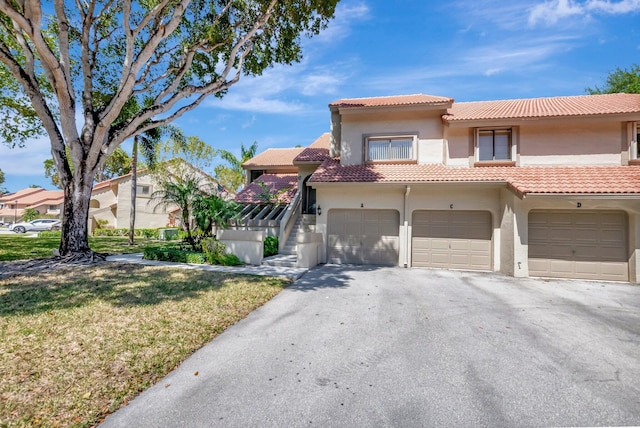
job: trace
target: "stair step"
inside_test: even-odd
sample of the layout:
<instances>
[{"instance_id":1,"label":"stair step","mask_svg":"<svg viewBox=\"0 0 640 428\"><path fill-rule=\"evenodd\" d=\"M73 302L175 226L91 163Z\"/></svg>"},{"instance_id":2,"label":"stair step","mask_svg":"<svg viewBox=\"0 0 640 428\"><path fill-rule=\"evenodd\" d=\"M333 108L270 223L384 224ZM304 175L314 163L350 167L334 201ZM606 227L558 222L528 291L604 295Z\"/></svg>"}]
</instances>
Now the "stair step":
<instances>
[{"instance_id":1,"label":"stair step","mask_svg":"<svg viewBox=\"0 0 640 428\"><path fill-rule=\"evenodd\" d=\"M268 257L263 259L262 264L270 266L291 267L297 267L297 260L295 255L287 255L279 254L274 256Z\"/></svg>"}]
</instances>

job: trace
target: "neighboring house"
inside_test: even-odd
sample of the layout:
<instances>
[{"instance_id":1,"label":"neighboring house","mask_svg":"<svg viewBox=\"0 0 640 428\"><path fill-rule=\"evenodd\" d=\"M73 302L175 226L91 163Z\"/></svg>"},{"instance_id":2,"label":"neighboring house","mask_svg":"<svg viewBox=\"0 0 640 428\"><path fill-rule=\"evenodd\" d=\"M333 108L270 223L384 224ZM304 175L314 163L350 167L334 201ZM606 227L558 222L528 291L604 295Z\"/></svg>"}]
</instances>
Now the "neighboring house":
<instances>
[{"instance_id":1,"label":"neighboring house","mask_svg":"<svg viewBox=\"0 0 640 428\"><path fill-rule=\"evenodd\" d=\"M128 228L130 220L131 194L131 173L101 182L94 185L90 202L89 219L90 232L97 227L99 221L106 222L106 227L119 228ZM156 176L145 169L140 169L137 174L136 211L136 228L155 228L178 225L180 221L180 211L175 207L164 208L162 205L158 206L157 202L152 201L151 197L154 192L160 188ZM194 173L201 177L204 183L216 183L210 176L184 161L179 160L179 167L187 169L190 173Z\"/></svg>"},{"instance_id":2,"label":"neighboring house","mask_svg":"<svg viewBox=\"0 0 640 428\"><path fill-rule=\"evenodd\" d=\"M323 235L322 261L334 263L353 263L498 271L518 277L535 276L640 281L640 159L638 144L640 132L640 94L617 94L456 103L450 98L418 94L414 95L339 100L330 104L331 118L330 152L326 155L298 155L292 163L298 167L300 189L314 189L317 209L315 230Z\"/></svg>"},{"instance_id":3,"label":"neighboring house","mask_svg":"<svg viewBox=\"0 0 640 428\"><path fill-rule=\"evenodd\" d=\"M53 191L40 188L27 188L14 193L7 194L0 196L0 222L6 223L13 222L21 218L27 208L35 209L41 215L60 217L62 207L64 200L64 192L61 190Z\"/></svg>"},{"instance_id":4,"label":"neighboring house","mask_svg":"<svg viewBox=\"0 0 640 428\"><path fill-rule=\"evenodd\" d=\"M301 209L303 214L315 214L315 192L310 186L298 187L307 183L298 183L304 176L308 179L317 166L328 156L330 143L330 134L326 133L321 136L308 147L288 148L276 148L268 149L247 161L242 165L246 172L247 183L241 192L234 198L238 203L264 203L265 186L273 195L278 194L278 203L290 203L299 189L303 189L304 202ZM263 187L255 182L264 183Z\"/></svg>"}]
</instances>

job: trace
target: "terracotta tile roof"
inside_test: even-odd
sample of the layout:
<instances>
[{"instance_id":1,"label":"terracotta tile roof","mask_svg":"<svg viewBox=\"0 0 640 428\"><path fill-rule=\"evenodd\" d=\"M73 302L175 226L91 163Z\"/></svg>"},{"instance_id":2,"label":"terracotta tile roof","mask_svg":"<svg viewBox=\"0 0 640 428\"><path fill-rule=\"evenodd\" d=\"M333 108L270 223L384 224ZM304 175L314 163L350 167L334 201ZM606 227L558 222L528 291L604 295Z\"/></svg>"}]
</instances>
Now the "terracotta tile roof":
<instances>
[{"instance_id":1,"label":"terracotta tile roof","mask_svg":"<svg viewBox=\"0 0 640 428\"><path fill-rule=\"evenodd\" d=\"M343 182L400 183L404 184L446 182L494 182L503 183L521 194L571 193L580 194L631 194L640 195L640 167L632 166L585 166L563 167L550 166L542 167L492 167L462 168L446 167L441 165L395 164L373 164L341 166L338 160L331 159L325 161L316 171L310 180L312 182Z\"/></svg>"},{"instance_id":2,"label":"terracotta tile roof","mask_svg":"<svg viewBox=\"0 0 640 428\"><path fill-rule=\"evenodd\" d=\"M448 113L443 116L443 120L450 122L470 120L508 119L527 118L605 115L610 114L640 113L640 94L605 94L603 95L592 95L510 100L470 102L462 102L453 104Z\"/></svg>"},{"instance_id":3,"label":"terracotta tile roof","mask_svg":"<svg viewBox=\"0 0 640 428\"><path fill-rule=\"evenodd\" d=\"M316 148L329 149L330 147L331 137L331 133L329 132L325 132L316 139L312 144L307 147L310 148Z\"/></svg>"},{"instance_id":4,"label":"terracotta tile roof","mask_svg":"<svg viewBox=\"0 0 640 428\"><path fill-rule=\"evenodd\" d=\"M46 190L42 188L30 188L21 190L9 195L5 195L4 197L0 198L0 202L7 203L12 203L17 200L19 206L26 206L26 208L33 208L44 205L58 205L63 203L64 199L64 192L61 190Z\"/></svg>"},{"instance_id":5,"label":"terracotta tile roof","mask_svg":"<svg viewBox=\"0 0 640 428\"><path fill-rule=\"evenodd\" d=\"M329 104L329 107L348 108L384 107L389 106L427 105L449 104L454 102L453 98L421 94L415 94L411 95L407 95L365 98L340 99Z\"/></svg>"},{"instance_id":6,"label":"terracotta tile roof","mask_svg":"<svg viewBox=\"0 0 640 428\"><path fill-rule=\"evenodd\" d=\"M42 188L26 188L13 193L7 194L0 196L0 202L12 202L33 194L46 191Z\"/></svg>"},{"instance_id":7,"label":"terracotta tile roof","mask_svg":"<svg viewBox=\"0 0 640 428\"><path fill-rule=\"evenodd\" d=\"M285 174L263 174L237 194L234 198L235 201L241 203L252 203L256 204L266 202L259 197L265 191L256 182L262 182L268 186L270 192L275 193L282 191L278 197L278 202L287 204L291 202L297 190L297 175Z\"/></svg>"},{"instance_id":8,"label":"terracotta tile roof","mask_svg":"<svg viewBox=\"0 0 640 428\"><path fill-rule=\"evenodd\" d=\"M325 159L329 158L330 133L324 133L309 146L305 149L294 159L293 163L322 163Z\"/></svg>"},{"instance_id":9,"label":"terracotta tile roof","mask_svg":"<svg viewBox=\"0 0 640 428\"><path fill-rule=\"evenodd\" d=\"M242 164L243 168L259 166L271 167L286 166L293 166L293 161L305 148L271 148L255 156Z\"/></svg>"}]
</instances>

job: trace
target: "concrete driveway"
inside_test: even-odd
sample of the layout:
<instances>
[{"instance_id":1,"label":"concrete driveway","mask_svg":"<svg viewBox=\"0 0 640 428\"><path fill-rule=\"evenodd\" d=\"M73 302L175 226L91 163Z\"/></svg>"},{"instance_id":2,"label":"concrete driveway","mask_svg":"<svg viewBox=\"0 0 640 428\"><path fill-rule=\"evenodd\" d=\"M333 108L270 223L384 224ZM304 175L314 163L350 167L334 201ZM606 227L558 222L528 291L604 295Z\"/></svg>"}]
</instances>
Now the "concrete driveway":
<instances>
[{"instance_id":1,"label":"concrete driveway","mask_svg":"<svg viewBox=\"0 0 640 428\"><path fill-rule=\"evenodd\" d=\"M187 360L181 367L105 421L104 427L234 427L497 426L567 426L640 425L640 287L627 284L509 278L499 274L329 265L315 269Z\"/></svg>"}]
</instances>

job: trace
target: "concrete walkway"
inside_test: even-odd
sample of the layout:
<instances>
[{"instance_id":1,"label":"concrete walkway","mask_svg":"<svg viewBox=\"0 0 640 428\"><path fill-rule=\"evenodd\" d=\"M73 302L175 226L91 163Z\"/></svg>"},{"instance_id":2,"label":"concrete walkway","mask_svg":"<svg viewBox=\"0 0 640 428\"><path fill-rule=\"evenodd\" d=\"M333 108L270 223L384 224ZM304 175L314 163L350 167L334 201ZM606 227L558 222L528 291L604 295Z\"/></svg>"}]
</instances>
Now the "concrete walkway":
<instances>
[{"instance_id":1,"label":"concrete walkway","mask_svg":"<svg viewBox=\"0 0 640 428\"><path fill-rule=\"evenodd\" d=\"M241 266L225 266L201 264L194 264L169 262L148 260L144 260L142 253L136 254L124 254L108 256L107 261L113 262L139 264L154 266L166 266L185 269L192 269L239 274L286 277L294 279L298 279L309 270L304 268L273 266L262 265L258 266L249 265Z\"/></svg>"}]
</instances>

